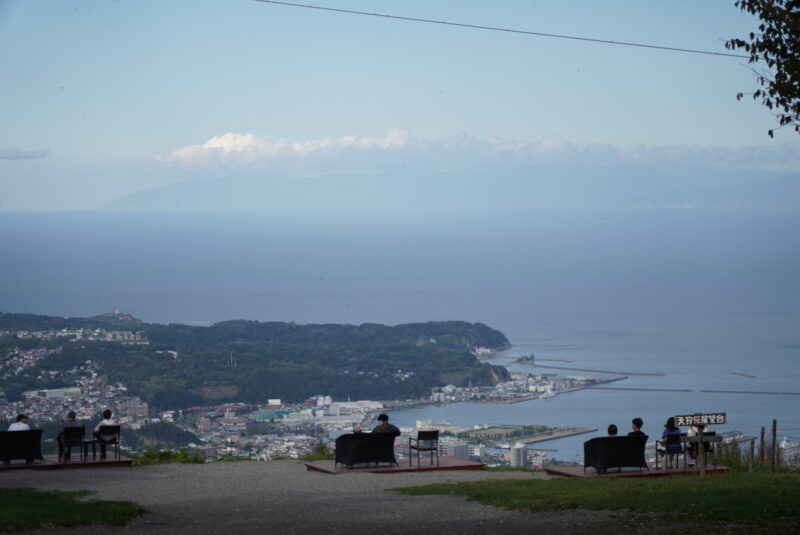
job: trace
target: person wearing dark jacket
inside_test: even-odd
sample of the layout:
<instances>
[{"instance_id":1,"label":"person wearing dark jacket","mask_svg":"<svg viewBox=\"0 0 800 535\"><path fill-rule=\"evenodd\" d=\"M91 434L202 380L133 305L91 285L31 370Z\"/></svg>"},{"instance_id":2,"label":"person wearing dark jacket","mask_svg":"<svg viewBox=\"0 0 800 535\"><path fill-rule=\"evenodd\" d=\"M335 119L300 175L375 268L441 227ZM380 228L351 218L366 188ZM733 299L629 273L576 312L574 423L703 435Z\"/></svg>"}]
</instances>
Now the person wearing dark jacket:
<instances>
[{"instance_id":1,"label":"person wearing dark jacket","mask_svg":"<svg viewBox=\"0 0 800 535\"><path fill-rule=\"evenodd\" d=\"M73 411L69 411L66 419L62 419L60 422L59 431L57 436L58 450L59 458L66 460L70 460L70 452L65 450L63 442L63 432L65 428L72 427L80 427L81 423L76 418L76 413Z\"/></svg>"},{"instance_id":2,"label":"person wearing dark jacket","mask_svg":"<svg viewBox=\"0 0 800 535\"><path fill-rule=\"evenodd\" d=\"M389 418L387 414L381 413L377 418L379 424L373 428L372 433L390 433L395 436L399 436L401 434L399 429L395 426L388 423Z\"/></svg>"}]
</instances>

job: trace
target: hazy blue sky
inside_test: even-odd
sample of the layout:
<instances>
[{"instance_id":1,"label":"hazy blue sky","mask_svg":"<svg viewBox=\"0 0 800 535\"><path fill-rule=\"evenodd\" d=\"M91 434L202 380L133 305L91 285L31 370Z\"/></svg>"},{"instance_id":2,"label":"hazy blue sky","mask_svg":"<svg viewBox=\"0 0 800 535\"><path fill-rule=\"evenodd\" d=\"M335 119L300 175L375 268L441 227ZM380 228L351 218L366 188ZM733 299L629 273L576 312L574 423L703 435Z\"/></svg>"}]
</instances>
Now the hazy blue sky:
<instances>
[{"instance_id":1,"label":"hazy blue sky","mask_svg":"<svg viewBox=\"0 0 800 535\"><path fill-rule=\"evenodd\" d=\"M754 89L754 79L741 59L633 48L373 18L273 5L247 0L37 0L0 0L0 210L91 209L131 192L180 180L243 173L291 170L318 173L380 167L382 161L418 160L421 153L441 168L458 163L454 145L490 160L516 158L531 162L557 154L568 161L577 152L589 165L594 154L605 165L620 161L665 158L670 161L697 160L709 164L800 172L800 137L785 128L771 141L765 132L776 124L770 112L750 100L736 102L735 93ZM755 29L756 21L735 8L732 1L623 1L318 0L318 5L543 32L724 52L723 41Z\"/></svg>"}]
</instances>

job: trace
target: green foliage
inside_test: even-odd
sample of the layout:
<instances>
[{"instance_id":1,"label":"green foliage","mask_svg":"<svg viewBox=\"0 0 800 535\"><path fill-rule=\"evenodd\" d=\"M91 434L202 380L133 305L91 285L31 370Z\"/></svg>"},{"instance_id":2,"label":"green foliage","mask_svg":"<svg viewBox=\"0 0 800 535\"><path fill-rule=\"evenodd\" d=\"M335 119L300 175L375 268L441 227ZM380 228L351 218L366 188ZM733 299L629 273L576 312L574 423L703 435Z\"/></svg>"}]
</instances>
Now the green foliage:
<instances>
[{"instance_id":1,"label":"green foliage","mask_svg":"<svg viewBox=\"0 0 800 535\"><path fill-rule=\"evenodd\" d=\"M139 396L156 408L181 408L235 400L258 403L272 396L296 403L320 392L337 398L406 399L427 396L433 386L443 386L442 375L459 377L458 386L495 384L495 377L508 380L508 371L503 367L480 363L470 351L475 347L504 347L509 343L503 334L480 323L454 322L435 322L388 326L374 324L350 325L299 325L292 323L263 322L237 320L219 323L209 327L135 323L135 329L142 332L152 343L148 346L133 346L110 342L89 342L63 345L62 351L44 358L38 368L60 370L78 367L91 360L99 365L111 382L125 382L131 394ZM45 326L61 326L74 321L42 316L0 314L0 329L13 327L31 330ZM37 369L31 369L27 375L0 382L0 388L21 389L47 388ZM178 351L176 360L164 350Z\"/></svg>"},{"instance_id":2,"label":"green foliage","mask_svg":"<svg viewBox=\"0 0 800 535\"><path fill-rule=\"evenodd\" d=\"M235 462L248 461L252 460L248 457L234 454L224 454L217 457L216 462Z\"/></svg>"},{"instance_id":3,"label":"green foliage","mask_svg":"<svg viewBox=\"0 0 800 535\"><path fill-rule=\"evenodd\" d=\"M306 462L322 460L334 460L334 452L324 441L320 440L315 444L313 452L303 456L301 460Z\"/></svg>"},{"instance_id":4,"label":"green foliage","mask_svg":"<svg viewBox=\"0 0 800 535\"><path fill-rule=\"evenodd\" d=\"M166 422L159 422L142 425L137 431L126 426L123 431L123 444L126 449L141 450L149 448L152 449L165 449L182 448L193 442L197 442L198 438L194 434L183 429L172 423Z\"/></svg>"},{"instance_id":5,"label":"green foliage","mask_svg":"<svg viewBox=\"0 0 800 535\"><path fill-rule=\"evenodd\" d=\"M173 463L188 464L201 464L205 463L205 457L200 451L190 451L184 448L177 451L171 450L162 450L148 449L143 454L132 456L133 466L141 466L159 464L169 464Z\"/></svg>"},{"instance_id":6,"label":"green foliage","mask_svg":"<svg viewBox=\"0 0 800 535\"><path fill-rule=\"evenodd\" d=\"M743 49L749 54L749 64L759 64L767 66L765 70L752 69L760 87L751 95L770 110L775 110L779 125L784 126L793 124L796 132L800 133L800 0L737 0L734 4L742 10L759 17L760 21L757 32L751 32L747 39L734 38L726 42L725 47L732 50ZM774 130L768 130L768 135L773 138ZM740 99L744 96L740 92L736 99Z\"/></svg>"},{"instance_id":7,"label":"green foliage","mask_svg":"<svg viewBox=\"0 0 800 535\"><path fill-rule=\"evenodd\" d=\"M21 489L5 488L0 490L0 503L4 504L0 509L0 532L4 533L12 531L43 529L59 526L72 527L100 524L115 525L124 525L132 519L147 512L133 502L120 502L100 500L87 500L86 497L94 493L87 491L38 491L31 489Z\"/></svg>"},{"instance_id":8,"label":"green foliage","mask_svg":"<svg viewBox=\"0 0 800 535\"><path fill-rule=\"evenodd\" d=\"M440 347L459 348L480 346L487 347L503 347L508 345L508 341L503 334L480 323L473 324L457 321L419 323L390 326L366 323L361 325L319 324L300 325L292 323L233 320L218 323L208 327L199 327L173 324L167 325L143 324L142 329L149 340L155 344L166 344L187 347L201 347L238 342L278 342L286 344L319 345L342 345L360 347L390 347L394 345L411 343L421 346L435 345Z\"/></svg>"},{"instance_id":9,"label":"green foliage","mask_svg":"<svg viewBox=\"0 0 800 535\"><path fill-rule=\"evenodd\" d=\"M61 317L30 314L8 313L0 312L0 330L12 330L45 331L67 329L95 329L102 328L112 330L138 330L143 323L139 320L112 313L103 314L88 318L65 318Z\"/></svg>"},{"instance_id":10,"label":"green foliage","mask_svg":"<svg viewBox=\"0 0 800 535\"><path fill-rule=\"evenodd\" d=\"M460 495L484 504L521 511L537 512L581 509L590 510L627 511L651 515L637 518L637 526L643 533L655 528L665 529L672 525L701 524L702 531L710 526L717 528L744 526L742 533L794 533L800 517L800 502L796 499L800 488L800 472L770 475L761 473L720 475L704 477L618 478L489 481L452 484L442 484L396 490L411 495Z\"/></svg>"}]
</instances>

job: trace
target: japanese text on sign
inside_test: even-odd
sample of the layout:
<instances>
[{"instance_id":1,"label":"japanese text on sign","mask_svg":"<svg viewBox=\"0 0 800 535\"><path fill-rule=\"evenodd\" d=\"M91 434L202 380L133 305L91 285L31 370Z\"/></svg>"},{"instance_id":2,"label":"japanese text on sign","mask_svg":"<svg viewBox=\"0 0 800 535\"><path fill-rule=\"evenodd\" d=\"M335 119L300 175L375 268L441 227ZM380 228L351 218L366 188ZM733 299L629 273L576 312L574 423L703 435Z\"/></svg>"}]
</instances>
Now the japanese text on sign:
<instances>
[{"instance_id":1,"label":"japanese text on sign","mask_svg":"<svg viewBox=\"0 0 800 535\"><path fill-rule=\"evenodd\" d=\"M676 426L691 426L725 424L726 422L726 413L709 413L705 414L677 415L674 418Z\"/></svg>"}]
</instances>

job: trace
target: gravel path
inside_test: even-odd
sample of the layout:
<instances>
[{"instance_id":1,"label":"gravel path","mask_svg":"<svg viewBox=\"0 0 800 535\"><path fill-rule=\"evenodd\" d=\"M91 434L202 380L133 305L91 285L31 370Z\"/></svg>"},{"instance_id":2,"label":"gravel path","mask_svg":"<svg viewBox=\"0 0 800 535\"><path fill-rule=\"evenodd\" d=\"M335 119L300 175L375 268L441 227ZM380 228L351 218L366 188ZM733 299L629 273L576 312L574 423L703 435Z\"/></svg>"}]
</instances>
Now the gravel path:
<instances>
[{"instance_id":1,"label":"gravel path","mask_svg":"<svg viewBox=\"0 0 800 535\"><path fill-rule=\"evenodd\" d=\"M387 489L443 482L518 478L547 477L542 473L461 471L385 474L354 473L335 475L307 471L302 463L291 461L217 463L202 465L162 465L134 468L38 471L20 470L0 474L0 487L28 487L43 490L93 490L100 499L135 501L150 512L135 520L124 531L139 533L350 533L376 530L381 533L407 533L416 531L442 533L524 533L535 530L538 535L553 533L593 533L615 517L604 512L523 513L503 510L470 502L460 497L438 496L404 496ZM99 526L90 528L45 530L41 533L117 533L121 528Z\"/></svg>"}]
</instances>

